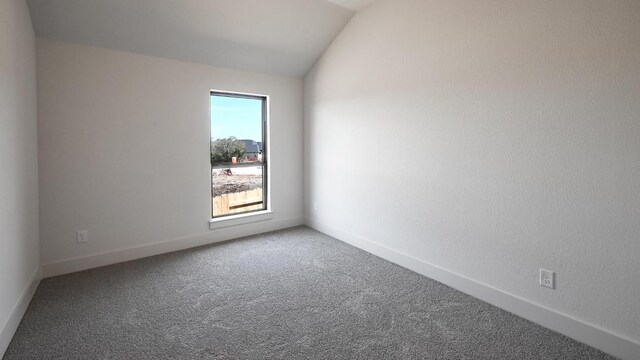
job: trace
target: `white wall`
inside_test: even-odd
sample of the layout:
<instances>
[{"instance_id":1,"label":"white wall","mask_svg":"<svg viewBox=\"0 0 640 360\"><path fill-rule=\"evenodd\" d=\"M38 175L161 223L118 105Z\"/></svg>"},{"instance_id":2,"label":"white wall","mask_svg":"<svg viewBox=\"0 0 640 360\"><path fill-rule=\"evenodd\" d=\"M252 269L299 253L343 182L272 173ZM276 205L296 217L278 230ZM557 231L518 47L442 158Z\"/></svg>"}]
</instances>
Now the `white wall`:
<instances>
[{"instance_id":1,"label":"white wall","mask_svg":"<svg viewBox=\"0 0 640 360\"><path fill-rule=\"evenodd\" d=\"M212 67L148 56L39 39L37 44L38 62L38 88L42 258L46 276L165 251L303 223L303 144L302 80ZM275 213L273 220L229 230L209 231L210 207L209 147L210 121L210 89L266 94L271 97L271 136L272 206ZM88 229L88 244L76 244L76 230ZM118 251L147 246L172 241L170 246L159 245L146 250ZM54 264L78 258L86 258L61 267Z\"/></svg>"},{"instance_id":2,"label":"white wall","mask_svg":"<svg viewBox=\"0 0 640 360\"><path fill-rule=\"evenodd\" d=\"M0 357L2 356L30 298L29 289L32 283L37 281L39 264L38 221L38 192L37 135L35 38L25 0L2 0L0 4Z\"/></svg>"},{"instance_id":3,"label":"white wall","mask_svg":"<svg viewBox=\"0 0 640 360\"><path fill-rule=\"evenodd\" d=\"M553 1L381 0L353 18L305 80L305 134L306 214L310 223L367 240L604 329L640 343L640 117L640 2L633 0ZM551 290L538 286L538 268L557 271L557 290Z\"/></svg>"}]
</instances>

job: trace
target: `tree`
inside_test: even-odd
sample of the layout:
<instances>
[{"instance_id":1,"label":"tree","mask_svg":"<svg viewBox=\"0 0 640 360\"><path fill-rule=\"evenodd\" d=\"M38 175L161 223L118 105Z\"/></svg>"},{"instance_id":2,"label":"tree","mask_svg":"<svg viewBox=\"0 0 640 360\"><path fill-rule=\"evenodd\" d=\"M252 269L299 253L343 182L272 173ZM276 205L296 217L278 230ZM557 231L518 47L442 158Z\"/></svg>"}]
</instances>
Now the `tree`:
<instances>
[{"instance_id":1,"label":"tree","mask_svg":"<svg viewBox=\"0 0 640 360\"><path fill-rule=\"evenodd\" d=\"M211 164L214 165L224 163L232 163L232 157L236 157L238 160L245 155L245 146L244 142L238 140L234 137L230 137L227 139L218 139L211 142Z\"/></svg>"}]
</instances>

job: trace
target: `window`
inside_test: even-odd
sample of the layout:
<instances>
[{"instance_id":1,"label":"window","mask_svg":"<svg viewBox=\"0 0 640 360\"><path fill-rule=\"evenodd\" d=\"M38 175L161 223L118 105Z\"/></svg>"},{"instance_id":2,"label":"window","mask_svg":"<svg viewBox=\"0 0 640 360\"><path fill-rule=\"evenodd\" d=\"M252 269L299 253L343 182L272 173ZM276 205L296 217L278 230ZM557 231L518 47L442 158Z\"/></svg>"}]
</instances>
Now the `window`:
<instances>
[{"instance_id":1,"label":"window","mask_svg":"<svg viewBox=\"0 0 640 360\"><path fill-rule=\"evenodd\" d=\"M267 97L211 91L211 164L212 218L216 219L234 215L260 211L268 209L267 198L268 169L267 156Z\"/></svg>"}]
</instances>

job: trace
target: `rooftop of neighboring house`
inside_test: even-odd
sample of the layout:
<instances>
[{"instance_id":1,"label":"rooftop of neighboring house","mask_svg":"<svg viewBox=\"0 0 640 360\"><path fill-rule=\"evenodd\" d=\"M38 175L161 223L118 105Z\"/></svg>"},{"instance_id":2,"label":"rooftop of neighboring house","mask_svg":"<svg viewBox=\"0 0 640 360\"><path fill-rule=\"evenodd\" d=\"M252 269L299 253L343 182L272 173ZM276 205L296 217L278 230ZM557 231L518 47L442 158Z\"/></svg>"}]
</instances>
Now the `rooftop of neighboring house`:
<instances>
[{"instance_id":1,"label":"rooftop of neighboring house","mask_svg":"<svg viewBox=\"0 0 640 360\"><path fill-rule=\"evenodd\" d=\"M262 144L263 143L252 140L251 140L244 139L239 141L242 141L245 145L245 152L248 153L261 153L262 151Z\"/></svg>"}]
</instances>

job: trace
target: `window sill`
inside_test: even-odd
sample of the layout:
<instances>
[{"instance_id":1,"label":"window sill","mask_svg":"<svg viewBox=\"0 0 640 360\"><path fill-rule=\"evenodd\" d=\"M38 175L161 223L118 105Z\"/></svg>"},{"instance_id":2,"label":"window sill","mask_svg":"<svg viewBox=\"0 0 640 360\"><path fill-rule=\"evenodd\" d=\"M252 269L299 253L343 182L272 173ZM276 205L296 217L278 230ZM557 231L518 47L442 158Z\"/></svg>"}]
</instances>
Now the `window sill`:
<instances>
[{"instance_id":1,"label":"window sill","mask_svg":"<svg viewBox=\"0 0 640 360\"><path fill-rule=\"evenodd\" d=\"M244 214L234 215L222 218L210 219L209 224L210 230L214 230L229 227L241 225L249 223L264 221L272 219L273 215L273 211L269 210L255 212Z\"/></svg>"}]
</instances>

